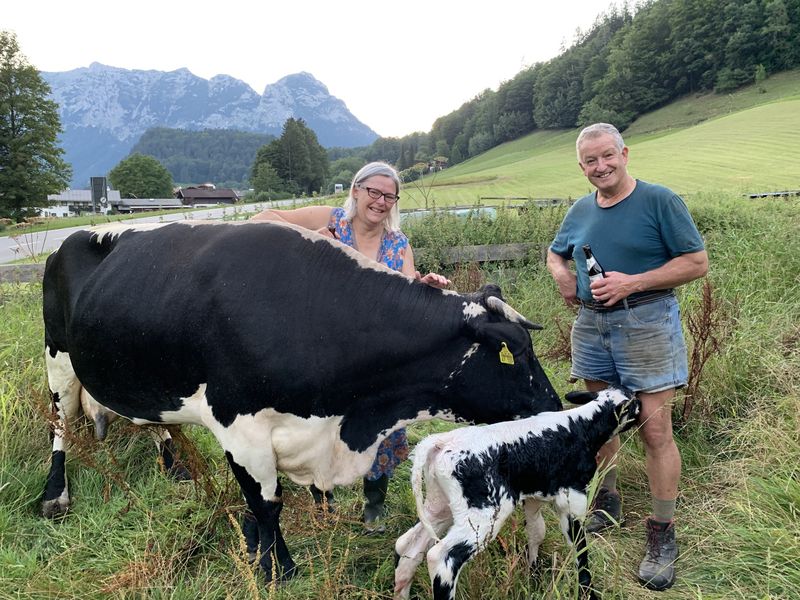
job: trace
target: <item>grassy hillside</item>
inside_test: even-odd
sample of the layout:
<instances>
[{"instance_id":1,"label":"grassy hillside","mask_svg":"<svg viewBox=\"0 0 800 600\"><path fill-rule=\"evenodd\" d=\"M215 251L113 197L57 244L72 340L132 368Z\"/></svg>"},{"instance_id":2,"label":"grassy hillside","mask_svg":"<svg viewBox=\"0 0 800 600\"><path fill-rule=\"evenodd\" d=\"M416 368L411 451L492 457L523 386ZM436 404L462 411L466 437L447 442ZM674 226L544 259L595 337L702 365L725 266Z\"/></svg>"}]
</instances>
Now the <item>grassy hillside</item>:
<instances>
[{"instance_id":1,"label":"grassy hillside","mask_svg":"<svg viewBox=\"0 0 800 600\"><path fill-rule=\"evenodd\" d=\"M800 189L800 171L796 159L800 141L800 70L767 79L763 95L753 85L735 94L685 98L639 119L624 134L630 153L629 171L636 177L663 184L684 195L710 190L734 193L788 189ZM588 183L578 168L574 145L578 129L563 131L541 131L498 147L456 166L406 186L403 207L424 206L426 194L429 205L476 204L481 197L516 196L540 198L553 197L578 197L590 191Z\"/></svg>"}]
</instances>

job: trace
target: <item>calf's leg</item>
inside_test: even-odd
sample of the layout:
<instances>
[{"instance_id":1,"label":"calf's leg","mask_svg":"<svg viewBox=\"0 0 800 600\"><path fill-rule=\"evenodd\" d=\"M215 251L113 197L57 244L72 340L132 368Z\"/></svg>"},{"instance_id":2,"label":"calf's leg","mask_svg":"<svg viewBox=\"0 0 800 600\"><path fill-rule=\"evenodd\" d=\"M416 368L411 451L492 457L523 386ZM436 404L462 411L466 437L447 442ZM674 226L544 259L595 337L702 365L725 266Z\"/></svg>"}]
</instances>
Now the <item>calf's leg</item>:
<instances>
[{"instance_id":1,"label":"calf's leg","mask_svg":"<svg viewBox=\"0 0 800 600\"><path fill-rule=\"evenodd\" d=\"M580 597L584 600L599 600L599 596L592 588L591 573L589 567L587 542L583 522L588 509L587 495L573 490L569 493L561 495L555 500L555 507L559 514L559 519L562 531L568 544L574 547L580 592Z\"/></svg>"},{"instance_id":2,"label":"calf's leg","mask_svg":"<svg viewBox=\"0 0 800 600\"><path fill-rule=\"evenodd\" d=\"M409 598L412 581L417 568L434 542L434 538L421 522L417 523L398 539L395 545L396 562L394 596L395 600L405 600ZM425 518L432 526L437 535L440 535L452 525L452 514L447 503L437 485L428 483L428 495L424 507Z\"/></svg>"},{"instance_id":3,"label":"calf's leg","mask_svg":"<svg viewBox=\"0 0 800 600\"><path fill-rule=\"evenodd\" d=\"M545 525L543 517L541 513L542 502L532 498L526 498L523 504L526 522L525 526L528 543L528 565L532 568L537 564L539 548L545 536Z\"/></svg>"},{"instance_id":4,"label":"calf's leg","mask_svg":"<svg viewBox=\"0 0 800 600\"><path fill-rule=\"evenodd\" d=\"M460 506L451 503L454 522L446 536L427 552L427 561L432 583L434 600L454 600L458 577L463 566L490 542L497 534L515 506L512 501L507 500L492 508L472 509L466 508L465 503L459 502Z\"/></svg>"}]
</instances>

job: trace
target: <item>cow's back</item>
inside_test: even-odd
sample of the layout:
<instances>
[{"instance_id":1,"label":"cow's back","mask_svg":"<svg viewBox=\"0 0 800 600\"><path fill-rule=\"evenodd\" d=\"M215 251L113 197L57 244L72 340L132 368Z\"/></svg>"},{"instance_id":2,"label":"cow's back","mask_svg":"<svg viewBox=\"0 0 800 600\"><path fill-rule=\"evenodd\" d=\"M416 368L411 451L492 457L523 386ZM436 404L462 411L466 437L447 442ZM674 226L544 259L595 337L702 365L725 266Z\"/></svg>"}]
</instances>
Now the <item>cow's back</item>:
<instances>
[{"instance_id":1,"label":"cow's back","mask_svg":"<svg viewBox=\"0 0 800 600\"><path fill-rule=\"evenodd\" d=\"M217 418L226 425L238 414L253 414L268 405L303 416L330 414L330 406L369 392L369 386L381 385L382 377L356 378L360 389L348 389L351 374L376 361L373 349L365 347L364 338L376 329L389 336L406 332L397 320L398 295L442 293L425 285L412 286L409 279L372 263L355 266L364 259L353 250L317 235L269 223L192 225L175 223L153 231L126 230L116 235L80 240L90 245L110 244L110 250L82 280L67 323L72 363L83 385L100 403L125 416L158 421L162 412L177 410L203 386ZM353 315L359 315L359 327L353 327Z\"/></svg>"}]
</instances>

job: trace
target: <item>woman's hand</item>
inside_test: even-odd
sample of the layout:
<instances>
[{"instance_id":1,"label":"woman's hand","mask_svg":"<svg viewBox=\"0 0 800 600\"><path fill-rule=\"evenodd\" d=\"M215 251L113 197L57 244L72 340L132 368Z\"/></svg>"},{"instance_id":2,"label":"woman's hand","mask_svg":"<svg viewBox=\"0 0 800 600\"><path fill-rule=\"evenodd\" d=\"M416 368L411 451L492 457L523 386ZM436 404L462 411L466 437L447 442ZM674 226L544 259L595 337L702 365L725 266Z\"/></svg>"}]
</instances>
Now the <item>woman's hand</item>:
<instances>
[{"instance_id":1,"label":"woman's hand","mask_svg":"<svg viewBox=\"0 0 800 600\"><path fill-rule=\"evenodd\" d=\"M335 227L331 226L326 226L318 229L316 231L323 236L335 239L338 239Z\"/></svg>"},{"instance_id":2,"label":"woman's hand","mask_svg":"<svg viewBox=\"0 0 800 600\"><path fill-rule=\"evenodd\" d=\"M434 273L429 273L423 277L421 275L419 271L415 271L415 279L432 287L443 289L453 282L442 275Z\"/></svg>"}]
</instances>

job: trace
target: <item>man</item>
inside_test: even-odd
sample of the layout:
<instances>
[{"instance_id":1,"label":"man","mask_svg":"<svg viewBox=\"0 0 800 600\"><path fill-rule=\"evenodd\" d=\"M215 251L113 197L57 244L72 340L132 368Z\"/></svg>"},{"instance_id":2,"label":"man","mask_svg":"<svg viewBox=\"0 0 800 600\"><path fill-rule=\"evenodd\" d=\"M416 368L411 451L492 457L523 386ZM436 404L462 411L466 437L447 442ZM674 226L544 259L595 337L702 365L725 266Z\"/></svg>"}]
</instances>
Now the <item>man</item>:
<instances>
[{"instance_id":1,"label":"man","mask_svg":"<svg viewBox=\"0 0 800 600\"><path fill-rule=\"evenodd\" d=\"M599 122L582 130L576 143L579 166L596 191L578 200L568 212L548 252L547 265L567 305L581 305L572 330L572 379L584 378L588 391L598 391L610 385L625 387L639 394L643 404L639 432L644 445L653 515L646 520L647 536L646 552L638 573L641 584L653 590L665 590L673 585L678 552L673 521L682 461L672 435L671 406L677 388L686 385L688 377L687 356L674 288L705 275L709 264L703 241L682 199L666 188L634 179L627 171L629 151L615 126ZM586 528L590 531L598 531L622 520L620 496L617 490L615 458L620 443L616 437L598 454L598 462L605 475ZM588 244L606 274L590 283L583 246ZM575 260L575 272L569 269L569 260Z\"/></svg>"}]
</instances>

